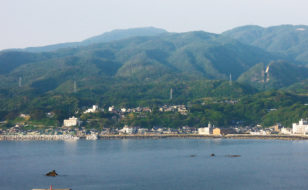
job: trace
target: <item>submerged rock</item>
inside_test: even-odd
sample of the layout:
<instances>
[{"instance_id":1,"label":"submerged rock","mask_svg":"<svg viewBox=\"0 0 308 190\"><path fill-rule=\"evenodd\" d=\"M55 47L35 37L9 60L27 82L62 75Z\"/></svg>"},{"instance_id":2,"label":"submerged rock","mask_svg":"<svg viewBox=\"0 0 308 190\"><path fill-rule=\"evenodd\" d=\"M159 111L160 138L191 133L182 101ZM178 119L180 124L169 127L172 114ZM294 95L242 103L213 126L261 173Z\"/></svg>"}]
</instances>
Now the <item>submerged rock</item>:
<instances>
[{"instance_id":1,"label":"submerged rock","mask_svg":"<svg viewBox=\"0 0 308 190\"><path fill-rule=\"evenodd\" d=\"M226 157L241 157L241 155L226 155Z\"/></svg>"},{"instance_id":2,"label":"submerged rock","mask_svg":"<svg viewBox=\"0 0 308 190\"><path fill-rule=\"evenodd\" d=\"M47 173L46 176L53 176L54 177L58 175L55 170L51 170L53 171Z\"/></svg>"},{"instance_id":3,"label":"submerged rock","mask_svg":"<svg viewBox=\"0 0 308 190\"><path fill-rule=\"evenodd\" d=\"M190 155L190 157L196 157L196 155Z\"/></svg>"}]
</instances>

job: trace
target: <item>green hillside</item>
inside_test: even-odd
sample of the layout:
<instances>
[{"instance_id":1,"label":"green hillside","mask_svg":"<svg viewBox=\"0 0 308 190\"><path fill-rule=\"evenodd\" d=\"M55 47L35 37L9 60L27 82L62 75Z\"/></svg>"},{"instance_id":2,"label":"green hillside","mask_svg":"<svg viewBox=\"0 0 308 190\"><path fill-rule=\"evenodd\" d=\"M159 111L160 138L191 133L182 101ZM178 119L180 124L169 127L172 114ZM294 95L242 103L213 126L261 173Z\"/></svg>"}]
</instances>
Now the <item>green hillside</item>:
<instances>
[{"instance_id":1,"label":"green hillside","mask_svg":"<svg viewBox=\"0 0 308 190\"><path fill-rule=\"evenodd\" d=\"M0 56L0 64L6 74L1 76L5 82L6 86L15 85L19 77L23 77L23 84L35 87L50 81L54 84L47 85L53 88L68 80L74 80L81 81L93 78L97 79L102 77L131 78L142 80L146 79L151 80L159 78L165 75L175 74L179 74L210 79L227 79L230 73L235 79L244 72L257 63L270 61L276 57L257 48L251 47L218 35L202 32L191 32L179 34L169 34L153 37L138 37L114 42L98 44L84 47L61 50L50 53L42 53L2 52ZM21 59L16 65L6 61L13 53L12 61L21 54L25 54L32 59Z\"/></svg>"},{"instance_id":2,"label":"green hillside","mask_svg":"<svg viewBox=\"0 0 308 190\"><path fill-rule=\"evenodd\" d=\"M308 79L301 81L297 83L293 84L285 89L286 90L293 93L308 95Z\"/></svg>"},{"instance_id":3,"label":"green hillside","mask_svg":"<svg viewBox=\"0 0 308 190\"><path fill-rule=\"evenodd\" d=\"M282 25L280 26L276 26L264 28L257 26L246 26L240 27L224 32L223 35L231 38L236 39L244 43L261 48L270 52L280 53L298 61L303 63L308 64L308 26L302 25Z\"/></svg>"},{"instance_id":4,"label":"green hillside","mask_svg":"<svg viewBox=\"0 0 308 190\"><path fill-rule=\"evenodd\" d=\"M261 63L254 66L246 72L241 75L238 79L238 82L245 84L251 85L261 90L268 89L277 89L289 86L295 83L303 81L308 78L308 70L306 67L300 66L283 61L273 61L267 64Z\"/></svg>"}]
</instances>

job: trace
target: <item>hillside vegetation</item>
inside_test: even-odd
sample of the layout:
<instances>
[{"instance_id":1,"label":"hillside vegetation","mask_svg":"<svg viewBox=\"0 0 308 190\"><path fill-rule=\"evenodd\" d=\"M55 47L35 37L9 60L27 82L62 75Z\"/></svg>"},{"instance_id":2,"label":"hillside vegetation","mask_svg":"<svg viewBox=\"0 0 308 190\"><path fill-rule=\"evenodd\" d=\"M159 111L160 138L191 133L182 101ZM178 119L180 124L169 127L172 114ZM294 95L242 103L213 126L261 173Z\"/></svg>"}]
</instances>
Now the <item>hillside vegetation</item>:
<instances>
[{"instance_id":1,"label":"hillside vegetation","mask_svg":"<svg viewBox=\"0 0 308 190\"><path fill-rule=\"evenodd\" d=\"M301 63L308 64L308 26L302 25L282 25L280 26L276 26L265 28L258 26L246 26L240 27L224 32L223 35L240 41L246 44L261 48L269 52L273 52L282 54L287 56Z\"/></svg>"},{"instance_id":2,"label":"hillside vegetation","mask_svg":"<svg viewBox=\"0 0 308 190\"><path fill-rule=\"evenodd\" d=\"M307 91L308 67L299 63L304 63L303 59L298 59L305 54L304 42L306 37L305 26L283 26L263 29L255 26L249 26L228 31L222 35L199 31L182 33L169 33L160 29L151 28L118 30L88 39L82 42L18 50L0 51L0 120L13 120L21 113L31 113L37 121L43 118L46 112L55 112L54 121L47 121L60 124L63 119L81 112L86 107L96 104L106 108L111 105L127 107L148 106L155 108L160 105L185 104L190 107L191 112L186 116L171 114L163 115L159 114L149 115L145 118L152 118L150 122L143 118L136 118L130 123L139 122L148 126L156 124L154 118L165 118L165 124L174 120L180 120L170 125L188 125L201 126L209 121L224 126L234 125L239 122L243 124L252 124L261 123L267 126L280 122L288 125L300 117L307 117ZM292 35L298 35L294 41L288 39L289 31L295 29ZM285 36L280 39L288 42L277 43L280 30ZM173 92L173 99L169 99L171 88ZM271 39L264 34L271 31ZM108 125L115 125L115 122L110 120ZM261 44L263 38L267 39ZM297 50L302 49L302 54ZM277 110L271 113L271 109ZM237 102L232 104L227 102Z\"/></svg>"}]
</instances>

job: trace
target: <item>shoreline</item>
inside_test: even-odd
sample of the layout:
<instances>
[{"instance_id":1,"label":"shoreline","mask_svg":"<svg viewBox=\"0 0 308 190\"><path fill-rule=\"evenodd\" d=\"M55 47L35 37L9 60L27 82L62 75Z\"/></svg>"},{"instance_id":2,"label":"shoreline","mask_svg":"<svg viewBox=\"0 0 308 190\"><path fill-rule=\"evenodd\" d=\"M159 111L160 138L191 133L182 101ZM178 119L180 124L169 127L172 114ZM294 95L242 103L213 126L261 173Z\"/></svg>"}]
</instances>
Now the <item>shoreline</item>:
<instances>
[{"instance_id":1,"label":"shoreline","mask_svg":"<svg viewBox=\"0 0 308 190\"><path fill-rule=\"evenodd\" d=\"M148 135L140 135L102 135L98 136L98 139L88 139L91 140L101 140L124 139L151 139L174 138L186 138L209 139L249 139L270 140L308 140L308 136L288 135L260 135L238 134L216 135L208 135L186 134L170 134ZM0 135L0 141L69 141L86 140L85 137L80 137L68 135Z\"/></svg>"}]
</instances>

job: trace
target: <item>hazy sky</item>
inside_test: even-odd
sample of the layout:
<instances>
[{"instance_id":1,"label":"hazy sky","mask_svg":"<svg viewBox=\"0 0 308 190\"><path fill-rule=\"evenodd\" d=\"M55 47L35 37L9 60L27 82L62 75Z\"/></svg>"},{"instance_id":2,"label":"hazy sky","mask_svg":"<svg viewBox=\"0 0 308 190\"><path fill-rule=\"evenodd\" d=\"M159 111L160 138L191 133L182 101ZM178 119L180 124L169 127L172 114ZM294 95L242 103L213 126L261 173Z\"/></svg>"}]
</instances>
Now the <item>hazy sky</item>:
<instances>
[{"instance_id":1,"label":"hazy sky","mask_svg":"<svg viewBox=\"0 0 308 190\"><path fill-rule=\"evenodd\" d=\"M308 0L107 0L0 0L0 22L1 26L0 39L0 49L36 46L73 41L80 41L89 37L96 35L115 29L150 26L163 28L171 32L180 32L196 30L202 30L210 32L219 33L237 26L251 24L265 26L285 24L303 24L308 25Z\"/></svg>"}]
</instances>

